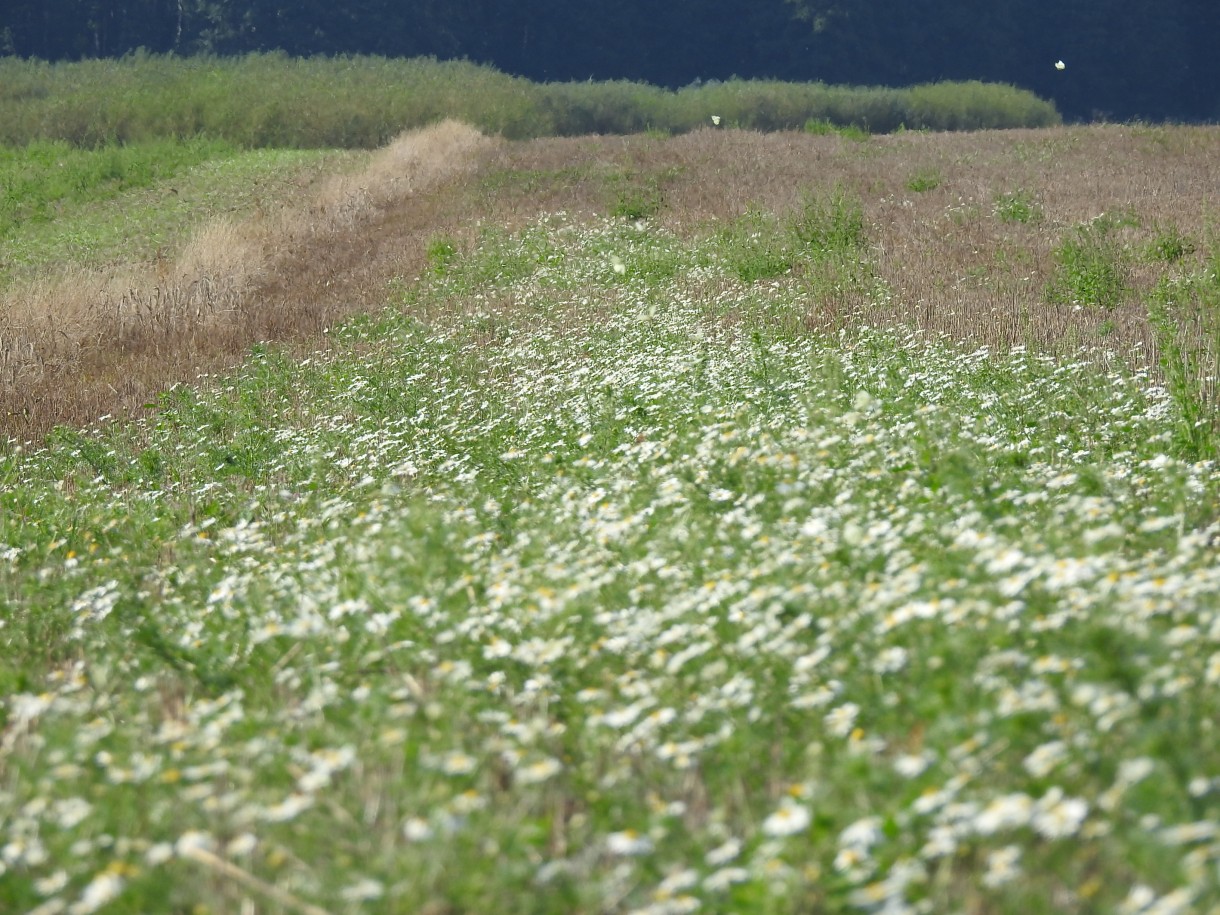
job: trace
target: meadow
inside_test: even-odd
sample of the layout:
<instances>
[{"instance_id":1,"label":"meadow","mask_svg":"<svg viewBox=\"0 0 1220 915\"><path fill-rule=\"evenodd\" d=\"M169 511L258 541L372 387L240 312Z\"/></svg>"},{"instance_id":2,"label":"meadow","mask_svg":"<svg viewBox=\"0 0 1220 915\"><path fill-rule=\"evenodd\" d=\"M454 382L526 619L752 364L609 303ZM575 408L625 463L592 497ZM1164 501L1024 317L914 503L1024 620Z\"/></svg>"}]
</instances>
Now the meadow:
<instances>
[{"instance_id":1,"label":"meadow","mask_svg":"<svg viewBox=\"0 0 1220 915\"><path fill-rule=\"evenodd\" d=\"M129 268L137 303L202 262L202 278L240 278L193 313L127 312L126 338L61 349L36 372L11 349L0 474L0 910L30 912L572 913L787 912L1197 912L1220 908L1220 564L1220 485L1214 423L1216 244L1211 221L1216 129L1108 126L879 137L703 128L683 135L500 141L445 123L370 154L309 159L260 197L223 189L236 153L54 212L40 232L133 195L151 208L208 167L225 202L203 227L174 229L152 263L140 232L82 276ZM87 340L89 311L59 329Z\"/></svg>"}]
</instances>

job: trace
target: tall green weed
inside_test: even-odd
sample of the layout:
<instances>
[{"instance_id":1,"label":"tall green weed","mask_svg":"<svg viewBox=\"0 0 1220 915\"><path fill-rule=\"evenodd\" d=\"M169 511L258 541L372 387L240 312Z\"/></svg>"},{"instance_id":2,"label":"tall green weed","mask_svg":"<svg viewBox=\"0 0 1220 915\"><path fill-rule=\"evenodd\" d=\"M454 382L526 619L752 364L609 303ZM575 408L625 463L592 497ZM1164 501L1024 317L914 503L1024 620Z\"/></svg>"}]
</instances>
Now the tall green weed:
<instances>
[{"instance_id":1,"label":"tall green weed","mask_svg":"<svg viewBox=\"0 0 1220 915\"><path fill-rule=\"evenodd\" d=\"M1179 418L1178 443L1183 453L1193 460L1215 459L1220 453L1220 409L1216 389L1217 355L1220 351L1220 255L1215 255L1203 270L1185 275L1163 277L1148 299L1148 314L1156 337L1158 360L1168 390L1177 408Z\"/></svg>"},{"instance_id":2,"label":"tall green weed","mask_svg":"<svg viewBox=\"0 0 1220 915\"><path fill-rule=\"evenodd\" d=\"M1079 226L1055 249L1056 272L1047 292L1050 301L1110 309L1120 304L1131 288L1126 253L1118 237L1118 229L1132 224L1130 219L1106 214Z\"/></svg>"}]
</instances>

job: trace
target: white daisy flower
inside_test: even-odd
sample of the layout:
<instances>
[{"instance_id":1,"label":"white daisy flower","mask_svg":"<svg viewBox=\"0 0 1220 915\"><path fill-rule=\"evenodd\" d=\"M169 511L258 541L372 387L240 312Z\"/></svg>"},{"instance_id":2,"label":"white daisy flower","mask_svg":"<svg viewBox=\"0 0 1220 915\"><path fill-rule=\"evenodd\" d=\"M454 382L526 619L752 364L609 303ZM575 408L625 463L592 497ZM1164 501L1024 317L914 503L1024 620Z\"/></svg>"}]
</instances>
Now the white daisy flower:
<instances>
[{"instance_id":1,"label":"white daisy flower","mask_svg":"<svg viewBox=\"0 0 1220 915\"><path fill-rule=\"evenodd\" d=\"M654 844L648 837L634 830L630 829L612 833L606 837L606 848L611 854L623 856L636 856L646 854L652 850Z\"/></svg>"},{"instance_id":2,"label":"white daisy flower","mask_svg":"<svg viewBox=\"0 0 1220 915\"><path fill-rule=\"evenodd\" d=\"M762 828L766 835L774 837L781 837L793 835L801 832L807 828L811 821L811 814L808 807L796 803L789 798L785 798L778 809L764 820Z\"/></svg>"}]
</instances>

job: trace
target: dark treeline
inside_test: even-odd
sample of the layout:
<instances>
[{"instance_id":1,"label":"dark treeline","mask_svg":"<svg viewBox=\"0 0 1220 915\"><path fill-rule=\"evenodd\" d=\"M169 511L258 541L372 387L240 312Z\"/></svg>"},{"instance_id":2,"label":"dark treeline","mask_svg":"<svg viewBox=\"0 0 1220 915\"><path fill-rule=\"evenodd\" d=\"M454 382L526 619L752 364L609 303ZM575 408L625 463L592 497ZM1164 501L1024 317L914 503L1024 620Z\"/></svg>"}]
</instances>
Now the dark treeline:
<instances>
[{"instance_id":1,"label":"dark treeline","mask_svg":"<svg viewBox=\"0 0 1220 915\"><path fill-rule=\"evenodd\" d=\"M702 0L294 0L5 0L0 17L0 53L54 60L120 56L140 48L157 53L237 53L278 50L293 55L340 54L465 58L538 81L632 79L669 87L731 76L866 85L893 85L968 79L1010 83L1053 100L1068 119L1216 120L1220 113L1220 5L1214 0L1008 0Z\"/></svg>"}]
</instances>

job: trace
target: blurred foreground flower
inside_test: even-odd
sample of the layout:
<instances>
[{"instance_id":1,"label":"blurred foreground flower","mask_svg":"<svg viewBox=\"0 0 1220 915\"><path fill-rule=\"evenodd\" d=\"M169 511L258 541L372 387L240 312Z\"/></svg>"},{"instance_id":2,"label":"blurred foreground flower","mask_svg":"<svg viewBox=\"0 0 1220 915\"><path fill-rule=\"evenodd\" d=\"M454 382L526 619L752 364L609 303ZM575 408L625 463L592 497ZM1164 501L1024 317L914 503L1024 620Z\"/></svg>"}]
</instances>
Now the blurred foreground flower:
<instances>
[{"instance_id":1,"label":"blurred foreground flower","mask_svg":"<svg viewBox=\"0 0 1220 915\"><path fill-rule=\"evenodd\" d=\"M811 814L807 807L797 804L790 799L785 798L778 809L765 819L762 830L768 835L774 837L789 836L800 832L807 828L811 821Z\"/></svg>"},{"instance_id":2,"label":"blurred foreground flower","mask_svg":"<svg viewBox=\"0 0 1220 915\"><path fill-rule=\"evenodd\" d=\"M607 836L606 843L607 850L612 854L626 856L646 854L652 850L653 845L648 837L630 829L620 832L612 833Z\"/></svg>"}]
</instances>

